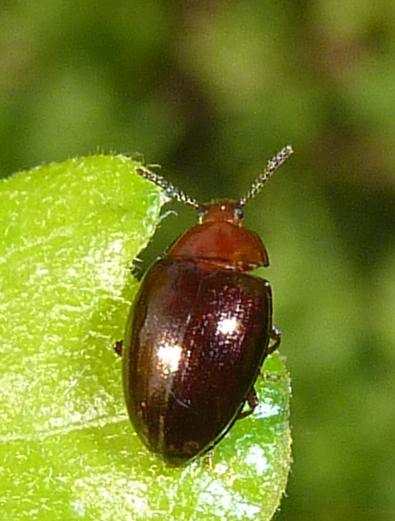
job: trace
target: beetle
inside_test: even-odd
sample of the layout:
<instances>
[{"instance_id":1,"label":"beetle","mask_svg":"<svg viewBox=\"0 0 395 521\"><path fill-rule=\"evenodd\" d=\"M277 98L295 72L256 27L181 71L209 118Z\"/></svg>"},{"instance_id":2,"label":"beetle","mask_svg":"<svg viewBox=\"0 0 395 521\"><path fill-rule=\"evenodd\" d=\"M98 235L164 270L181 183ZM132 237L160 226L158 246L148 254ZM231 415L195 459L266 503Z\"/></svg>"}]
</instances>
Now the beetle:
<instances>
[{"instance_id":1,"label":"beetle","mask_svg":"<svg viewBox=\"0 0 395 521\"><path fill-rule=\"evenodd\" d=\"M137 173L162 188L170 199L177 200L196 208L200 222L184 232L168 249L165 255L151 265L144 277L129 314L124 340L116 343L115 349L122 357L124 395L130 419L138 435L148 449L173 466L183 465L208 451L225 435L236 420L251 413L257 405L254 385L266 356L279 347L282 334L272 325L272 296L270 282L249 273L255 268L269 265L267 250L257 233L242 227L243 209L247 202L256 195L271 176L294 151L287 145L276 155L252 184L246 195L238 200L220 199L202 205L176 188L162 177L142 166L137 168ZM250 409L242 412L246 401Z\"/></svg>"}]
</instances>

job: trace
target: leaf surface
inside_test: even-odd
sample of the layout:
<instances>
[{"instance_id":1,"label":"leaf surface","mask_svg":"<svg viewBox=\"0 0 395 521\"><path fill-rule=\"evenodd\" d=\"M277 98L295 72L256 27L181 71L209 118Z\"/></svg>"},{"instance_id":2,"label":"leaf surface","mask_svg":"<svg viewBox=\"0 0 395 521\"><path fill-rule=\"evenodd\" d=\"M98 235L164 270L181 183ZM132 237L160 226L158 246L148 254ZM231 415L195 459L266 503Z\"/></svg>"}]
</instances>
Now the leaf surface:
<instances>
[{"instance_id":1,"label":"leaf surface","mask_svg":"<svg viewBox=\"0 0 395 521\"><path fill-rule=\"evenodd\" d=\"M181 469L166 467L141 445L127 417L121 389L120 361L112 349L113 340L121 338L132 299L138 284L131 275L132 262L147 244L160 220L160 209L167 199L156 187L133 173L137 163L121 156L92 156L49 165L20 173L0 182L0 222L3 232L0 247L0 476L0 510L4 520L88 520L210 520L271 519L285 488L290 462L290 435L288 422L289 378L281 358L276 353L265 362L264 375L257 384L260 404L252 416L238 422L212 453L211 459L203 458Z\"/></svg>"}]
</instances>

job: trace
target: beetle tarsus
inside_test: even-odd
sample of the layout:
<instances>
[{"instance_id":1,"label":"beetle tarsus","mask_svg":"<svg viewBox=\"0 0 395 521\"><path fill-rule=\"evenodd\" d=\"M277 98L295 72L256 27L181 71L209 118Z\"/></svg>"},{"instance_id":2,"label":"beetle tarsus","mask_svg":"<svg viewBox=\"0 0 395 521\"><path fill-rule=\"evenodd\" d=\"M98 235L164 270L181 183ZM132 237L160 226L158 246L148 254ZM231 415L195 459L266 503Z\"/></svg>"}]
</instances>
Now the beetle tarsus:
<instances>
[{"instance_id":1,"label":"beetle tarsus","mask_svg":"<svg viewBox=\"0 0 395 521\"><path fill-rule=\"evenodd\" d=\"M268 350L268 354L272 353L279 348L281 341L281 335L282 335L280 330L274 326L273 325L272 330L270 337L271 343L269 343Z\"/></svg>"},{"instance_id":2,"label":"beetle tarsus","mask_svg":"<svg viewBox=\"0 0 395 521\"><path fill-rule=\"evenodd\" d=\"M257 395L257 394L254 388L252 388L249 392L246 400L248 404L249 408L250 409L241 411L240 412L237 419L241 419L247 417L252 414L257 406L258 406L259 402Z\"/></svg>"},{"instance_id":3,"label":"beetle tarsus","mask_svg":"<svg viewBox=\"0 0 395 521\"><path fill-rule=\"evenodd\" d=\"M121 341L117 341L113 344L113 348L116 354L120 356L122 356L123 350L123 340L119 340Z\"/></svg>"},{"instance_id":4,"label":"beetle tarsus","mask_svg":"<svg viewBox=\"0 0 395 521\"><path fill-rule=\"evenodd\" d=\"M212 449L209 450L209 451L202 455L203 465L206 470L211 471L213 468L213 462L212 453Z\"/></svg>"},{"instance_id":5,"label":"beetle tarsus","mask_svg":"<svg viewBox=\"0 0 395 521\"><path fill-rule=\"evenodd\" d=\"M130 274L136 279L138 280L138 281L142 279L143 274L143 270L140 262L142 262L137 257L131 265L129 269Z\"/></svg>"}]
</instances>

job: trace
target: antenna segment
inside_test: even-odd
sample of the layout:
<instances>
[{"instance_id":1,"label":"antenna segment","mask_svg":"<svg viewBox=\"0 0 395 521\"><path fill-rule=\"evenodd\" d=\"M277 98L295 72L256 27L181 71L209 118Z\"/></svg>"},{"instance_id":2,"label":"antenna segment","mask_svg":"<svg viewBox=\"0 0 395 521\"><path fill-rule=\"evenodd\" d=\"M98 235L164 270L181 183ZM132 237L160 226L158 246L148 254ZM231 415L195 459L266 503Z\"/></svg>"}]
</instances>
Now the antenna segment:
<instances>
[{"instance_id":1,"label":"antenna segment","mask_svg":"<svg viewBox=\"0 0 395 521\"><path fill-rule=\"evenodd\" d=\"M171 183L157 173L153 172L142 166L138 166L136 170L137 174L147 179L159 187L171 198L188 205L198 210L200 209L200 204L194 199L188 196L188 195L177 188Z\"/></svg>"},{"instance_id":2,"label":"antenna segment","mask_svg":"<svg viewBox=\"0 0 395 521\"><path fill-rule=\"evenodd\" d=\"M277 169L293 154L293 150L291 146L286 146L274 157L268 162L264 170L252 184L249 189L245 196L244 196L238 201L241 208L247 203L247 201L255 197L257 193L261 190L264 185Z\"/></svg>"}]
</instances>

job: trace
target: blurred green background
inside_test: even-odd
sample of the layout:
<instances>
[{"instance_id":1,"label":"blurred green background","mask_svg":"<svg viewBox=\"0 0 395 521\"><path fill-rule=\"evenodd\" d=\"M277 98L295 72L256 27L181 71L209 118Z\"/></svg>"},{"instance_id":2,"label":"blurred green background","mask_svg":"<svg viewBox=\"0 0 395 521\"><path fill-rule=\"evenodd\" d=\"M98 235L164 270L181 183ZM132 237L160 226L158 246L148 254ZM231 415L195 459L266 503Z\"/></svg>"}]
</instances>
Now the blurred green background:
<instances>
[{"instance_id":1,"label":"blurred green background","mask_svg":"<svg viewBox=\"0 0 395 521\"><path fill-rule=\"evenodd\" d=\"M387 521L395 519L395 156L395 3L391 0L369 2L365 0L255 1L117 2L103 6L93 1L39 0L35 2L1 0L0 11L0 172L2 176L39 164L99 152L143 153L147 163L162 163L165 176L200 200L242 194L269 158L284 145L293 144L296 154L248 207L246 222L262 235L269 250L272 268L264 273L274 286L276 322L284 331L282 351L287 357L293 380L292 420L294 439L294 462L287 493L276 520ZM168 217L144 257L147 263L195 217L191 210L175 206L181 218Z\"/></svg>"}]
</instances>

